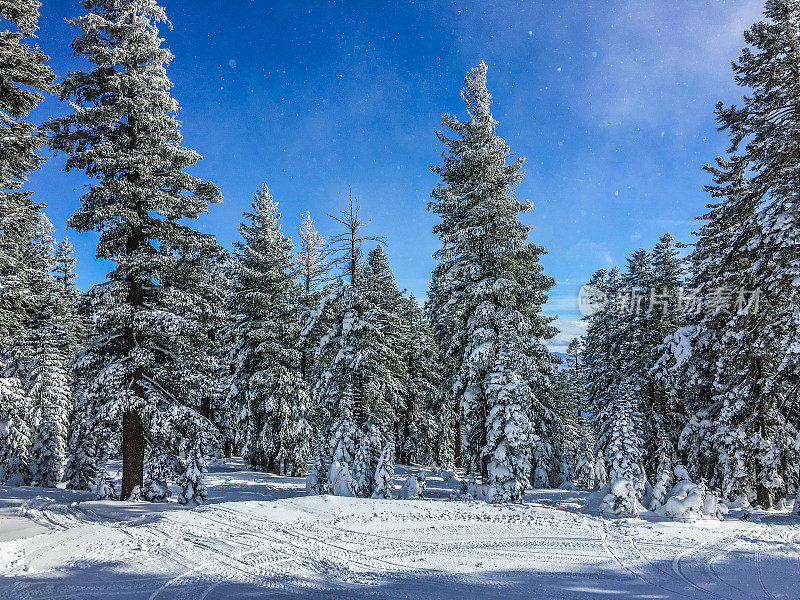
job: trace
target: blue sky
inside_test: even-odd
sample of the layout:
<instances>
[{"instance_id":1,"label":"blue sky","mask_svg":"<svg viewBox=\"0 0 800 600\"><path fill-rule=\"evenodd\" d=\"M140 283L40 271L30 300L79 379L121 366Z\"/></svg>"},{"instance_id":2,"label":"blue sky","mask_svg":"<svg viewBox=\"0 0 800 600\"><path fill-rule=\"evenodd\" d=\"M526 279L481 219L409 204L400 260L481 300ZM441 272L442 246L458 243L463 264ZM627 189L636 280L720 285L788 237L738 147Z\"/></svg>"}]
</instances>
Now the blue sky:
<instances>
[{"instance_id":1,"label":"blue sky","mask_svg":"<svg viewBox=\"0 0 800 600\"><path fill-rule=\"evenodd\" d=\"M761 17L761 0L629 2L277 2L233 0L163 0L174 29L161 32L175 57L169 71L182 112L184 143L205 157L192 172L219 185L225 197L198 225L230 247L242 213L263 181L268 184L283 213L284 231L294 234L302 212L309 209L323 235L338 232L325 214L344 209L350 187L359 200L371 234L384 236L399 285L422 297L426 292L437 243L426 204L437 179L428 166L439 162L442 148L435 135L444 112L466 116L459 94L467 69L485 60L498 130L516 154L526 157L526 174L516 193L535 207L522 219L533 226L532 240L549 250L541 262L557 282L546 308L564 331L552 344L557 350L579 331L576 292L595 269L624 264L625 257L638 247L651 247L665 230L687 243L707 200L702 186L710 181L700 167L725 150L726 138L716 130L712 109L717 101L734 102L741 97L729 67L743 46L742 31ZM55 157L31 177L30 189L46 204L58 238L68 235L78 251L78 285L84 289L103 279L109 267L94 260L95 236L65 231L66 218L78 209L85 176L63 172L64 157ZM67 47L75 32L64 20L83 11L77 0L44 0L38 41L59 76L86 65ZM32 116L39 121L65 113L68 107L51 97Z\"/></svg>"}]
</instances>

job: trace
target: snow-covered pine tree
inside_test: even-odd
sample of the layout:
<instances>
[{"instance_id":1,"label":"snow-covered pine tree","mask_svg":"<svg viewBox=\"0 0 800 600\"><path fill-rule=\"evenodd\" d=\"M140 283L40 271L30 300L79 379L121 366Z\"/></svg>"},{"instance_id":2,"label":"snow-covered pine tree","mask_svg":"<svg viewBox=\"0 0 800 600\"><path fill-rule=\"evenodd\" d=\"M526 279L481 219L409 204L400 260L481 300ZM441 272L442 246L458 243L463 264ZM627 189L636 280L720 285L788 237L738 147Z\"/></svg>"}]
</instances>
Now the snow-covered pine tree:
<instances>
[{"instance_id":1,"label":"snow-covered pine tree","mask_svg":"<svg viewBox=\"0 0 800 600\"><path fill-rule=\"evenodd\" d=\"M66 440L68 421L71 405L71 391L65 367L65 349L67 336L64 326L53 325L36 330L33 335L35 346L31 368L28 377L26 394L31 403L34 417L33 442L30 454L31 463L29 469L32 484L44 487L54 487L61 481L66 457Z\"/></svg>"},{"instance_id":2,"label":"snow-covered pine tree","mask_svg":"<svg viewBox=\"0 0 800 600\"><path fill-rule=\"evenodd\" d=\"M649 267L649 256L643 251L639 251L630 259L628 272L622 279L616 269L596 271L588 285L605 299L605 304L595 313L587 317L589 325L584 343L583 357L587 399L591 407L597 430L597 450L599 455L594 464L594 474L596 482L607 479L612 483L617 479L625 479L629 484L615 486L620 493L634 490L634 499L618 498L613 503L631 508L645 490L645 474L642 468L641 416L642 388L644 378L641 371L639 349L645 332L635 326L644 322L641 315L631 314L630 301L636 302L636 287L624 288L623 280L628 285L640 285L636 273L646 274Z\"/></svg>"},{"instance_id":3,"label":"snow-covered pine tree","mask_svg":"<svg viewBox=\"0 0 800 600\"><path fill-rule=\"evenodd\" d=\"M800 139L796 134L800 125L800 114L795 110L800 94L800 80L796 75L800 61L800 3L796 0L766 0L765 20L752 26L744 35L747 46L733 67L737 82L747 89L741 108L717 106L719 127L731 135L730 153L739 156L748 178L745 205L750 204L753 212L745 212L743 226L735 232L737 244L717 259L721 265L731 252L739 252L737 268L729 263L723 269L725 288L740 294L757 290L758 306L736 306L715 331L720 332L715 396L722 405L715 422L714 444L717 449L724 493L729 496L753 490L757 504L766 509L787 496L787 481L797 478L798 457L794 444L799 426L797 381L800 376L800 357L796 350L800 341L800 290L797 285L800 267L796 258L800 253L800 209L795 201L800 174Z\"/></svg>"},{"instance_id":4,"label":"snow-covered pine tree","mask_svg":"<svg viewBox=\"0 0 800 600\"><path fill-rule=\"evenodd\" d=\"M613 309L617 291L621 284L618 270L614 268L609 271L602 269L595 272L587 284L587 289L593 290L601 303L597 305L597 311L585 317L588 325L583 347L583 371L586 397L592 413L596 416L608 398L608 391L620 380L616 369L620 352L617 346L617 312Z\"/></svg>"},{"instance_id":5,"label":"snow-covered pine tree","mask_svg":"<svg viewBox=\"0 0 800 600\"><path fill-rule=\"evenodd\" d=\"M67 297L73 297L77 291L74 283L76 262L74 255L74 248L68 238L65 237L59 244L55 254L53 270L57 280L57 286L60 293Z\"/></svg>"},{"instance_id":6,"label":"snow-covered pine tree","mask_svg":"<svg viewBox=\"0 0 800 600\"><path fill-rule=\"evenodd\" d=\"M353 460L352 473L354 484L354 496L368 498L372 496L378 464L381 454L381 440L380 435L376 427L368 422L362 429L358 449Z\"/></svg>"},{"instance_id":7,"label":"snow-covered pine tree","mask_svg":"<svg viewBox=\"0 0 800 600\"><path fill-rule=\"evenodd\" d=\"M591 423L584 417L579 417L579 436L576 444L574 461L574 465L572 469L572 480L577 486L585 488L590 488L594 485L595 477L595 453L596 441L593 432Z\"/></svg>"},{"instance_id":8,"label":"snow-covered pine tree","mask_svg":"<svg viewBox=\"0 0 800 600\"><path fill-rule=\"evenodd\" d=\"M323 463L323 457L326 453L323 448L321 443L318 443L312 460L306 480L306 490L308 495L319 495L327 493L327 489L326 485L327 475Z\"/></svg>"},{"instance_id":9,"label":"snow-covered pine tree","mask_svg":"<svg viewBox=\"0 0 800 600\"><path fill-rule=\"evenodd\" d=\"M706 165L715 182L707 188L715 201L709 207L692 259L692 292L699 300L695 313L665 346L660 366L663 378L685 393L687 408L694 414L681 435L681 447L694 474L719 487L729 499L744 495L765 509L788 495L790 482L797 481L798 453L794 445L800 419L796 381L800 372L800 358L794 349L798 346L798 265L796 259L800 246L796 233L800 216L795 200L799 171L798 113L793 109L800 94L800 81L794 76L800 57L800 4L795 0L766 0L765 19L745 32L746 47L733 67L737 83L748 89L741 107L717 105L717 122L732 136L727 158L718 157L714 166Z\"/></svg>"},{"instance_id":10,"label":"snow-covered pine tree","mask_svg":"<svg viewBox=\"0 0 800 600\"><path fill-rule=\"evenodd\" d=\"M446 395L441 393L441 355L433 337L429 316L419 305L413 295L403 301L403 320L405 332L402 351L406 364L403 382L401 387L403 400L402 413L397 417L400 424L398 439L403 444L399 461L404 464L432 464L442 468L453 466L452 430L454 416Z\"/></svg>"},{"instance_id":11,"label":"snow-covered pine tree","mask_svg":"<svg viewBox=\"0 0 800 600\"><path fill-rule=\"evenodd\" d=\"M573 400L571 404L576 412L574 427L574 439L569 443L564 442L566 447L571 446L572 453L569 457L572 474L572 480L577 486L589 488L594 484L595 447L596 443L593 424L585 414L590 412L585 393L584 376L582 360L583 344L581 338L574 338L567 347L569 383Z\"/></svg>"},{"instance_id":12,"label":"snow-covered pine tree","mask_svg":"<svg viewBox=\"0 0 800 600\"><path fill-rule=\"evenodd\" d=\"M461 416L461 399L455 395L452 384L455 379L456 360L448 355L455 325L455 311L450 310L449 301L449 284L445 275L449 267L446 262L440 260L434 268L428 292L428 299L425 306L425 311L431 323L433 338L439 350L440 393L443 406L438 425L440 430L439 437L440 454L443 458L443 464L448 464L451 456L453 466L459 468L463 466L462 450L463 440Z\"/></svg>"},{"instance_id":13,"label":"snow-covered pine tree","mask_svg":"<svg viewBox=\"0 0 800 600\"><path fill-rule=\"evenodd\" d=\"M300 248L297 259L297 270L302 292L301 304L303 312L302 321L307 321L311 313L317 306L325 294L324 289L329 282L331 271L333 267L329 259L329 251L326 245L326 240L317 230L314 224L309 211L302 215L302 222L298 229L298 233L300 240ZM315 374L312 372L314 365L313 349L319 340L319 327L314 335L304 336L301 351L301 374L310 387L313 387Z\"/></svg>"},{"instance_id":14,"label":"snow-covered pine tree","mask_svg":"<svg viewBox=\"0 0 800 600\"><path fill-rule=\"evenodd\" d=\"M181 357L172 367L174 371L167 391L181 401L202 419L206 433L212 432L217 441L208 443L208 452L219 455L223 452L223 441L233 439L233 411L227 399L230 385L230 365L227 360L229 347L223 338L233 320L225 307L230 285L226 275L229 258L226 251L214 243L201 250L182 255L181 262L193 268L177 269L165 274L161 282L168 290L171 311L185 321L179 347L172 350ZM182 459L190 457L181 453Z\"/></svg>"},{"instance_id":15,"label":"snow-covered pine tree","mask_svg":"<svg viewBox=\"0 0 800 600\"><path fill-rule=\"evenodd\" d=\"M188 455L185 461L184 469L176 483L181 486L181 492L178 498L178 502L182 504L195 505L205 502L207 498L207 491L203 482L205 467L205 456L201 448L196 446L189 450Z\"/></svg>"},{"instance_id":16,"label":"snow-covered pine tree","mask_svg":"<svg viewBox=\"0 0 800 600\"><path fill-rule=\"evenodd\" d=\"M345 388L336 405L337 413L330 413L335 416L330 426L327 459L323 465L327 472L329 487L329 493L333 493L339 469L348 468L348 476L353 464L359 441L359 429L354 420L352 407L353 403L351 388ZM328 405L331 399L327 397Z\"/></svg>"},{"instance_id":17,"label":"snow-covered pine tree","mask_svg":"<svg viewBox=\"0 0 800 600\"><path fill-rule=\"evenodd\" d=\"M401 381L397 376L394 366L400 364L393 345L387 341L387 326L390 321L386 311L375 305L364 289L364 267L361 262L362 244L370 240L381 241L363 234L364 222L360 219L358 206L351 196L350 209L334 219L345 227L345 231L333 237L329 248L335 257L334 263L343 267L343 275L349 279L350 285L341 283L330 291L310 314L304 327L300 342L313 334L321 335L315 350L317 381L315 387L315 397L320 434L333 446L338 424L344 411L341 405L347 396L349 406L347 410L356 428L355 439L357 444L360 429L368 422L372 423L384 439L395 434L395 417L392 399L399 397ZM331 464L329 458L323 461L326 467Z\"/></svg>"},{"instance_id":18,"label":"snow-covered pine tree","mask_svg":"<svg viewBox=\"0 0 800 600\"><path fill-rule=\"evenodd\" d=\"M384 445L375 472L373 493L371 498L378 499L392 499L392 493L394 489L394 485L393 481L394 475L395 453L395 447L393 442L390 438Z\"/></svg>"},{"instance_id":19,"label":"snow-covered pine tree","mask_svg":"<svg viewBox=\"0 0 800 600\"><path fill-rule=\"evenodd\" d=\"M24 273L25 285L18 288L25 291L27 310L20 314L20 320L16 330L9 341L5 354L8 374L13 374L20 378L24 389L28 384L32 359L37 349L37 341L36 336L39 329L49 327L57 316L58 301L51 271L54 259L54 240L51 235L53 227L44 212L39 212L30 226L30 236L26 244Z\"/></svg>"},{"instance_id":20,"label":"snow-covered pine tree","mask_svg":"<svg viewBox=\"0 0 800 600\"><path fill-rule=\"evenodd\" d=\"M571 368L558 368L554 373L552 378L553 396L553 410L558 416L561 426L559 435L561 439L560 444L563 456L567 460L569 480L572 480L577 460L577 451L579 436L579 408L573 387L574 382Z\"/></svg>"},{"instance_id":21,"label":"snow-covered pine tree","mask_svg":"<svg viewBox=\"0 0 800 600\"><path fill-rule=\"evenodd\" d=\"M238 228L243 240L237 242L232 291L228 306L238 317L234 330L237 340L233 350L236 366L233 378L235 396L241 408L240 429L244 435L243 454L253 468L284 474L298 475L304 472L310 453L311 430L306 420L310 407L310 396L301 373L301 353L299 349L299 323L301 291L294 270L293 244L280 230L278 207L264 184L254 197L251 211L245 213L246 222Z\"/></svg>"},{"instance_id":22,"label":"snow-covered pine tree","mask_svg":"<svg viewBox=\"0 0 800 600\"><path fill-rule=\"evenodd\" d=\"M622 381L610 391L611 402L605 406L598 416L598 421L602 424L598 436L598 445L602 448L608 471L609 488L601 506L601 511L606 514L628 517L638 516L637 504L644 491L646 482L644 470L642 466L641 442L635 416L641 397L640 383L635 377Z\"/></svg>"},{"instance_id":23,"label":"snow-covered pine tree","mask_svg":"<svg viewBox=\"0 0 800 600\"><path fill-rule=\"evenodd\" d=\"M29 449L31 442L31 432L27 424L30 411L29 403L23 392L20 381L15 376L3 376L4 364L0 360L0 484L15 485L26 485L29 481Z\"/></svg>"},{"instance_id":24,"label":"snow-covered pine tree","mask_svg":"<svg viewBox=\"0 0 800 600\"><path fill-rule=\"evenodd\" d=\"M33 38L37 29L40 3L36 0L0 0L0 17L12 27L0 32L0 46L4 55L0 67L0 79L4 82L0 91L0 355L10 352L13 341L28 330L41 324L37 319L41 302L39 286L44 275L32 246L42 219L42 206L33 202L30 192L20 191L30 172L38 168L44 159L36 153L47 142L44 133L25 118L43 99L43 92L51 92L54 74L44 63L49 59L38 47L28 45L26 41Z\"/></svg>"},{"instance_id":25,"label":"snow-covered pine tree","mask_svg":"<svg viewBox=\"0 0 800 600\"><path fill-rule=\"evenodd\" d=\"M414 403L419 400L413 395L419 390L409 387L409 350L408 343L412 333L409 328L411 324L405 319L406 300L397 286L385 252L381 244L368 253L366 264L359 274L357 285L367 300L374 308L374 317L382 332L382 342L384 347L376 350L386 358L383 367L385 375L383 401L392 408L391 422L380 425L383 431L391 430L400 452L400 460L410 460L411 443L408 437L412 426L408 419L414 418Z\"/></svg>"},{"instance_id":26,"label":"snow-covered pine tree","mask_svg":"<svg viewBox=\"0 0 800 600\"><path fill-rule=\"evenodd\" d=\"M68 224L79 231L99 231L98 256L115 262L107 284L98 289L97 335L83 355L81 365L86 382L83 400L96 420L108 424L83 433L94 437L101 431L122 429L123 480L121 498L126 498L143 483L144 454L173 453L177 438L199 436L195 429L207 422L168 391L173 385L184 329L195 326L173 311L170 301L182 294L180 289L164 289L163 278L174 270L204 268L203 261L185 261L186 256L205 253L216 244L211 236L195 233L185 222L207 211L209 203L222 199L217 187L185 172L201 158L197 153L181 146L180 122L174 117L179 107L170 94L171 83L165 71L173 55L161 45L157 24L168 21L163 9L153 0L81 1L87 13L70 21L82 31L70 46L94 66L88 71L72 72L61 85L61 98L73 100L77 111L48 123L53 149L69 154L65 168L82 170L95 180L83 198L82 206ZM170 450L157 446L165 429L173 433ZM186 423L187 410L198 417L191 421L190 430L177 431L177 422ZM72 451L83 452L83 442Z\"/></svg>"},{"instance_id":27,"label":"snow-covered pine tree","mask_svg":"<svg viewBox=\"0 0 800 600\"><path fill-rule=\"evenodd\" d=\"M302 221L298 229L298 234L301 242L297 260L297 272L302 288L302 300L304 308L311 309L317 305L322 287L327 283L332 266L328 258L328 251L326 247L326 240L317 230L311 217L310 212L306 211L302 216Z\"/></svg>"},{"instance_id":28,"label":"snow-covered pine tree","mask_svg":"<svg viewBox=\"0 0 800 600\"><path fill-rule=\"evenodd\" d=\"M66 328L66 359L70 359L87 344L86 329L78 308L79 294L74 284L76 261L74 255L74 249L69 239L65 238L59 244L55 253L53 271L55 279L54 286L55 310L55 319Z\"/></svg>"},{"instance_id":29,"label":"snow-covered pine tree","mask_svg":"<svg viewBox=\"0 0 800 600\"><path fill-rule=\"evenodd\" d=\"M463 425L463 453L468 471L480 473L494 488L497 500L520 500L529 478L532 446L547 447L554 432L541 427L553 413L546 405L550 357L542 342L555 334L549 320L539 313L554 280L544 274L538 259L545 249L527 242L530 228L519 223L518 214L530 210L532 204L514 199L511 192L521 178L522 158L506 165L511 150L496 133L496 122L490 113L491 97L486 87L486 66L483 62L468 73L462 95L470 117L467 123L445 114L442 124L456 133L454 139L438 134L448 151L443 153L444 165L432 168L443 180L433 192L429 208L442 219L434 228L443 245L436 255L440 262L434 273L432 309L437 326L444 337L445 359L450 363L455 395L460 400ZM552 474L557 468L556 464L537 464L536 468Z\"/></svg>"},{"instance_id":30,"label":"snow-covered pine tree","mask_svg":"<svg viewBox=\"0 0 800 600\"><path fill-rule=\"evenodd\" d=\"M667 464L674 466L680 434L688 420L683 400L666 387L654 368L663 352L661 347L665 339L672 335L683 323L683 311L682 300L683 278L686 272L685 260L679 255L683 244L676 243L668 232L661 237L652 252L652 269L648 287L648 305L645 312L647 319L642 326L646 331L647 343L641 349L646 355L642 375L646 382L646 394L641 411L645 425L643 433L644 455L644 468L651 480L656 481Z\"/></svg>"}]
</instances>

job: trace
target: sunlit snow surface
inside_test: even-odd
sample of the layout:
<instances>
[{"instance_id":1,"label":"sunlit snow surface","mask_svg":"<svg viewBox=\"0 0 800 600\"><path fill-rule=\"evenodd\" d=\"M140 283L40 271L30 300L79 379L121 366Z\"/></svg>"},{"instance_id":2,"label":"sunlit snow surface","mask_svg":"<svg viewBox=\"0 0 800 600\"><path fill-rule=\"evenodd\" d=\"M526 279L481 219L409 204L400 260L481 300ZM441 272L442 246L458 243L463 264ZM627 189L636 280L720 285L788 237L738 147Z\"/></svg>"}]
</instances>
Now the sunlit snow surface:
<instances>
[{"instance_id":1,"label":"sunlit snow surface","mask_svg":"<svg viewBox=\"0 0 800 600\"><path fill-rule=\"evenodd\" d=\"M800 519L783 512L755 513L751 523L737 519L681 524L646 516L636 520L605 521L585 511L588 492L541 490L530 493L527 506L506 506L446 500L454 483L429 476L426 501L398 501L304 496L303 481L246 471L240 461L214 464L208 477L209 504L189 510L173 502L162 504L90 501L87 493L0 486L0 600L60 598L91 599L385 598L514 599L680 598L739 599L764 598L800 599ZM398 468L396 484L401 485L406 470Z\"/></svg>"}]
</instances>

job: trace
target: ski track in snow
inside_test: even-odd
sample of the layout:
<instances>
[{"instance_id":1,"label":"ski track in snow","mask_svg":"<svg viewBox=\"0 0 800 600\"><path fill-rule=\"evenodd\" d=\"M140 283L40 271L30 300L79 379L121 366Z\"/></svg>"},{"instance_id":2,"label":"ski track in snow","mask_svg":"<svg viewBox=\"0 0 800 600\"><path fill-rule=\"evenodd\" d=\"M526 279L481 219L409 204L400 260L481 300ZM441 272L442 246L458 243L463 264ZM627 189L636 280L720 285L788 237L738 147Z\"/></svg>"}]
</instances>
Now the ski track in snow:
<instances>
[{"instance_id":1,"label":"ski track in snow","mask_svg":"<svg viewBox=\"0 0 800 600\"><path fill-rule=\"evenodd\" d=\"M326 497L302 497L299 480L264 477L227 467L223 473L209 474L209 480L220 486L209 504L189 510L173 504L91 502L81 493L0 487L0 600L201 600L255 598L393 599L398 598L548 598L583 599L635 597L714 600L765 599L798 599L800 590L793 582L800 563L800 518L765 524L734 521L685 524L640 519L616 521L544 507L555 494L542 490L533 505L499 506L477 502L427 501L379 501ZM578 507L585 492L575 492L569 500ZM430 477L429 486L447 487ZM446 498L448 489L440 489L434 495Z\"/></svg>"}]
</instances>

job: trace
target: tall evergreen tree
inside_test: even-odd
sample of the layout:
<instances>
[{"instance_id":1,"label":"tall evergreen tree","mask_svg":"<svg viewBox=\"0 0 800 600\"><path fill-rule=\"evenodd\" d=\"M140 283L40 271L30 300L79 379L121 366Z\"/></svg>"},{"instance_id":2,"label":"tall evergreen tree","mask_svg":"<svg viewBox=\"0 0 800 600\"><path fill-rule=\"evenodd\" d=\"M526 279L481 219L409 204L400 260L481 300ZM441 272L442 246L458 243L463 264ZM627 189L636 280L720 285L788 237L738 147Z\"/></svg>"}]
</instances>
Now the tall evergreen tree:
<instances>
[{"instance_id":1,"label":"tall evergreen tree","mask_svg":"<svg viewBox=\"0 0 800 600\"><path fill-rule=\"evenodd\" d=\"M546 404L550 358L542 342L555 332L540 311L553 280L544 274L538 258L545 250L527 242L530 228L519 223L518 214L530 210L532 204L514 199L511 192L521 178L522 159L506 165L511 150L496 133L496 122L490 113L491 97L486 88L486 65L482 63L468 73L462 94L470 119L464 123L447 114L442 123L457 134L453 140L440 133L439 138L447 147L443 166L432 167L443 181L432 194L431 208L442 220L434 229L442 243L435 278L432 311L444 338L445 358L452 364L453 389L460 403L464 426L463 449L469 471L478 471L493 488L497 500L520 501L530 478L532 456L547 457L557 419ZM556 464L534 464L539 472L555 473Z\"/></svg>"},{"instance_id":2,"label":"tall evergreen tree","mask_svg":"<svg viewBox=\"0 0 800 600\"><path fill-rule=\"evenodd\" d=\"M319 234L308 211L302 217L302 222L298 230L300 241L300 248L297 259L297 270L302 290L302 297L303 321L307 321L311 312L318 304L325 294L324 288L328 285L333 267L330 261L330 251L327 246L325 237ZM301 349L301 374L310 387L314 387L315 375L313 371L314 363L313 348L319 340L319 327L313 334L304 337Z\"/></svg>"},{"instance_id":3,"label":"tall evergreen tree","mask_svg":"<svg viewBox=\"0 0 800 600\"><path fill-rule=\"evenodd\" d=\"M74 356L85 344L87 340L87 331L79 307L80 294L74 284L76 261L74 255L74 248L68 239L64 238L59 244L55 253L53 270L55 278L54 286L55 314L55 319L64 326L66 339L66 355L68 359Z\"/></svg>"},{"instance_id":4,"label":"tall evergreen tree","mask_svg":"<svg viewBox=\"0 0 800 600\"><path fill-rule=\"evenodd\" d=\"M408 457L401 452L405 442L406 427L405 418L412 415L409 411L409 391L406 380L408 366L407 345L410 335L409 324L404 318L406 300L397 286L386 254L381 244L368 253L366 263L361 271L357 284L367 300L374 308L376 320L382 332L383 354L385 361L383 368L388 379L384 381L383 389L385 395L382 401L392 409L391 421L381 426L385 430L392 430L392 435L401 449L400 455L401 460Z\"/></svg>"},{"instance_id":5,"label":"tall evergreen tree","mask_svg":"<svg viewBox=\"0 0 800 600\"><path fill-rule=\"evenodd\" d=\"M31 432L27 424L31 413L28 399L24 396L20 380L13 376L4 376L5 365L0 360L0 409L0 483L11 485L25 485L29 483L29 449L31 442Z\"/></svg>"},{"instance_id":6,"label":"tall evergreen tree","mask_svg":"<svg viewBox=\"0 0 800 600\"><path fill-rule=\"evenodd\" d=\"M40 229L42 218L42 206L33 201L30 192L20 191L30 172L39 167L44 159L36 153L47 141L38 127L26 120L27 115L43 100L43 92L51 91L54 74L44 63L49 59L38 47L28 45L26 41L35 37L38 22L40 2L33 0L1 0L0 5L0 17L12 27L0 32L0 52L4 56L0 68L0 189L0 353L7 353L17 336L40 323L35 323L41 303L40 286L43 275L32 245Z\"/></svg>"},{"instance_id":7,"label":"tall evergreen tree","mask_svg":"<svg viewBox=\"0 0 800 600\"><path fill-rule=\"evenodd\" d=\"M248 222L239 227L243 240L236 243L237 250L233 275L233 289L229 304L232 311L239 316L234 328L238 340L234 349L236 369L233 379L235 394L240 407L240 428L244 434L243 455L254 468L295 475L302 473L310 454L311 432L306 420L310 406L310 396L300 371L299 322L301 292L294 269L293 244L280 230L278 209L265 184L255 195L251 212L244 213Z\"/></svg>"},{"instance_id":8,"label":"tall evergreen tree","mask_svg":"<svg viewBox=\"0 0 800 600\"><path fill-rule=\"evenodd\" d=\"M74 113L50 122L53 149L68 153L66 169L80 169L95 180L68 225L80 231L99 231L98 256L115 262L107 284L98 289L97 335L80 362L88 382L84 397L90 412L113 430L122 427L123 482L121 498L127 498L143 481L145 450L152 456L166 452L174 456L179 439L198 438L205 421L168 391L173 386L174 363L181 360L181 337L185 328L194 326L173 311L170 300L182 290L165 288L163 281L179 270L204 268L203 261L185 261L186 256L205 254L215 243L212 237L195 232L184 222L207 211L208 203L222 199L217 187L185 172L201 156L181 145L177 101L170 96L171 83L165 71L173 55L161 45L157 24L168 21L163 9L152 0L81 0L87 13L70 21L82 31L70 46L93 66L91 70L73 72L62 82L61 97L77 105ZM163 436L171 432L171 448L165 448Z\"/></svg>"},{"instance_id":9,"label":"tall evergreen tree","mask_svg":"<svg viewBox=\"0 0 800 600\"><path fill-rule=\"evenodd\" d=\"M398 418L399 427L397 438L401 444L399 459L402 464L420 463L437 465L441 467L453 466L452 443L453 415L446 396L441 393L441 355L434 339L428 314L419 305L412 295L404 300L402 317L405 331L402 352L405 361Z\"/></svg>"},{"instance_id":10,"label":"tall evergreen tree","mask_svg":"<svg viewBox=\"0 0 800 600\"><path fill-rule=\"evenodd\" d=\"M37 330L34 337L36 349L34 353L26 393L32 405L34 428L32 438L30 473L32 484L44 487L54 487L61 481L66 457L66 438L71 399L71 391L65 367L66 361L65 356L67 335L64 326L52 325Z\"/></svg>"},{"instance_id":11,"label":"tall evergreen tree","mask_svg":"<svg viewBox=\"0 0 800 600\"><path fill-rule=\"evenodd\" d=\"M797 135L800 117L796 108L800 94L800 80L797 76L800 59L800 3L795 0L766 0L765 19L745 32L747 47L733 67L737 83L748 89L741 108L718 106L717 114L721 129L731 133L731 154L739 154L749 175L747 196L757 201L754 212L746 215L744 226L736 234L745 255L745 267L742 271L725 270L726 288L740 292L758 290L758 305L732 311L721 330L716 390L722 404L714 433L725 494L730 496L754 488L756 503L769 509L775 499L787 496L787 480L796 479L798 459L795 443L799 429L797 380L800 376L800 357L795 350L800 342L800 294L797 283L800 272L800 208L795 200L800 179L800 139Z\"/></svg>"},{"instance_id":12,"label":"tall evergreen tree","mask_svg":"<svg viewBox=\"0 0 800 600\"><path fill-rule=\"evenodd\" d=\"M748 90L741 107L717 105L717 118L721 128L732 137L728 158L717 158L716 166L707 166L715 181L708 189L717 202L710 205L693 258L693 289L701 300L697 313L667 348L665 364L684 389L694 388L688 400L695 414L681 436L686 451L693 455L713 453L713 461L702 461L703 475L711 478L728 497L748 496L763 508L770 508L774 500L784 498L797 483L798 454L795 444L800 424L796 383L800 374L800 358L797 353L800 316L798 289L800 239L797 235L800 214L795 200L800 174L797 99L800 95L800 78L796 77L800 60L800 4L795 0L766 0L765 20L752 26L744 35L747 46L733 67L737 83Z\"/></svg>"},{"instance_id":13,"label":"tall evergreen tree","mask_svg":"<svg viewBox=\"0 0 800 600\"><path fill-rule=\"evenodd\" d=\"M302 216L302 222L298 230L298 234L301 241L297 262L297 270L302 288L303 306L307 309L314 307L319 299L320 290L326 282L332 267L328 259L328 252L326 248L326 239L317 230L311 217L310 212L306 211Z\"/></svg>"}]
</instances>

